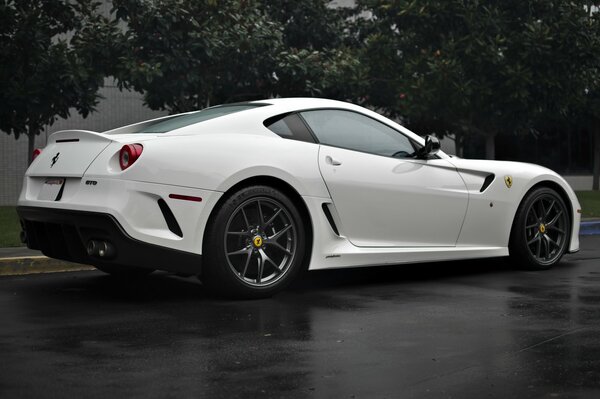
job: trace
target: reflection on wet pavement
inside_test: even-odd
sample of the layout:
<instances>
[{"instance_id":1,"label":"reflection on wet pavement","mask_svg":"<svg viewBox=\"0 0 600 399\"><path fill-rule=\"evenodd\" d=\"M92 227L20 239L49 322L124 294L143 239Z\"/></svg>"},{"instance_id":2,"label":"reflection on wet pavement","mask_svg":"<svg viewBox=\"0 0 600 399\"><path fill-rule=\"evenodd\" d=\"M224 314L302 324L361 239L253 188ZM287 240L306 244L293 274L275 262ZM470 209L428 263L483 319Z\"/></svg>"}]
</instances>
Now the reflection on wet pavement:
<instances>
[{"instance_id":1,"label":"reflection on wet pavement","mask_svg":"<svg viewBox=\"0 0 600 399\"><path fill-rule=\"evenodd\" d=\"M199 282L159 273L137 282L123 283L94 271L0 279L0 304L3 320L0 326L0 397L46 396L49 391L68 396L102 397L119 391L119 396L192 396L216 398L247 397L485 397L599 397L600 389L600 261L573 257L547 272L517 272L501 260L491 260L334 271L312 272L282 294L268 300L228 301L207 297Z\"/></svg>"}]
</instances>

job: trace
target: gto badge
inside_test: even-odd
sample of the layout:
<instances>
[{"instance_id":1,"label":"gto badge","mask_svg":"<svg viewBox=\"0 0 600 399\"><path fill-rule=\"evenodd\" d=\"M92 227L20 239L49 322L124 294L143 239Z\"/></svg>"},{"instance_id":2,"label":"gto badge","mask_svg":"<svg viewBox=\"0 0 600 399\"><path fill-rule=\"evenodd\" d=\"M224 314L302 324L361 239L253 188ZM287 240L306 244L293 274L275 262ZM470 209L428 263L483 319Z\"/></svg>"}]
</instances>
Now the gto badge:
<instances>
[{"instance_id":1,"label":"gto badge","mask_svg":"<svg viewBox=\"0 0 600 399\"><path fill-rule=\"evenodd\" d=\"M513 178L511 176L507 175L504 178L505 183L508 188L511 188L513 182Z\"/></svg>"},{"instance_id":2,"label":"gto badge","mask_svg":"<svg viewBox=\"0 0 600 399\"><path fill-rule=\"evenodd\" d=\"M51 160L51 168L53 167L56 162L57 162L59 158L60 152L58 152Z\"/></svg>"}]
</instances>

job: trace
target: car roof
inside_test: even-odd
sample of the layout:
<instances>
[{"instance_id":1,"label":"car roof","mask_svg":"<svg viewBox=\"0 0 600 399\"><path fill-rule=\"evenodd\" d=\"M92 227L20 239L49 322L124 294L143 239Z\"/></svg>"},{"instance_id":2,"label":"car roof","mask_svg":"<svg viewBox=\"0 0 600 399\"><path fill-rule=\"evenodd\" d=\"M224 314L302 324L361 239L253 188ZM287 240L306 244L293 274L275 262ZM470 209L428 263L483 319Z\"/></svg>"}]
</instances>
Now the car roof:
<instances>
[{"instance_id":1,"label":"car roof","mask_svg":"<svg viewBox=\"0 0 600 399\"><path fill-rule=\"evenodd\" d=\"M335 100L320 98L293 97L289 98L275 98L244 102L235 105L251 104L264 105L212 119L189 125L163 133L168 136L215 134L231 133L240 134L250 134L272 136L277 136L263 125L264 121L272 117L288 113L314 109L342 109L357 112L370 117L406 134L416 141L422 143L422 138L399 124L379 114L368 109L351 103ZM126 134L129 127L135 126L135 124L105 132L109 134ZM231 104L214 105L214 107L226 106ZM172 115L163 118L173 117Z\"/></svg>"}]
</instances>

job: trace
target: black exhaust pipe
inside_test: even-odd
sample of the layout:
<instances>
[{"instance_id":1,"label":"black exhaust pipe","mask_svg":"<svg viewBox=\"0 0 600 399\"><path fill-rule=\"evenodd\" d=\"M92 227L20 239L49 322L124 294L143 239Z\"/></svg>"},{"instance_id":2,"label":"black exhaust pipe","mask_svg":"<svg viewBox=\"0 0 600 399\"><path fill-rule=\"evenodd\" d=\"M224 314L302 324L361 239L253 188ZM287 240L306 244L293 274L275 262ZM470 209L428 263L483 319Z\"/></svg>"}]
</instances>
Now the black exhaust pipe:
<instances>
[{"instance_id":1,"label":"black exhaust pipe","mask_svg":"<svg viewBox=\"0 0 600 399\"><path fill-rule=\"evenodd\" d=\"M105 259L109 259L113 258L116 254L116 250L114 246L110 243L106 241L94 240L90 240L87 245L87 252L89 256Z\"/></svg>"}]
</instances>

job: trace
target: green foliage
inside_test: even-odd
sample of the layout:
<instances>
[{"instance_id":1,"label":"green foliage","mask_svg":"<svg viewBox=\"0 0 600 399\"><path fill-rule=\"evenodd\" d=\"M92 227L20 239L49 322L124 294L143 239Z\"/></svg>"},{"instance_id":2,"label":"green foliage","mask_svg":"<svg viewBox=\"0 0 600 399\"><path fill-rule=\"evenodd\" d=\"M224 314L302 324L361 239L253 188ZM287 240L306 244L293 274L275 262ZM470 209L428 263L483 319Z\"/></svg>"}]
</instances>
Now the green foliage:
<instances>
[{"instance_id":1,"label":"green foliage","mask_svg":"<svg viewBox=\"0 0 600 399\"><path fill-rule=\"evenodd\" d=\"M142 0L114 0L116 15L127 23L128 29L123 34L124 47L117 77L122 87L130 87L145 93L145 101L152 109L166 109L172 112L188 111L214 104L276 96L305 95L320 95L348 99L352 94L347 88L355 85L342 83L356 75L359 63L341 43L343 20L338 11L327 8L324 2L314 0L261 2L248 0L203 1L189 0L163 0L150 2Z\"/></svg>"},{"instance_id":2,"label":"green foliage","mask_svg":"<svg viewBox=\"0 0 600 399\"><path fill-rule=\"evenodd\" d=\"M105 33L112 32L111 23L96 12L100 3L90 0L65 1L23 0L8 0L0 3L0 129L18 138L22 133L28 135L32 146L34 136L40 133L46 125L50 125L60 117L67 118L72 107L84 116L93 110L98 100L97 90L103 82L104 73L101 60L108 56L103 47Z\"/></svg>"},{"instance_id":3,"label":"green foliage","mask_svg":"<svg viewBox=\"0 0 600 399\"><path fill-rule=\"evenodd\" d=\"M373 19L362 22L362 33L367 43L363 60L368 66L371 79L369 97L373 104L386 110L393 115L402 115L414 126L441 134L451 133L468 135L479 134L492 139L496 135L530 130L550 116L564 117L584 99L585 72L599 50L591 41L597 34L586 10L586 1L506 0L499 1L453 0L398 0L392 1L360 0L360 11L372 11Z\"/></svg>"}]
</instances>

